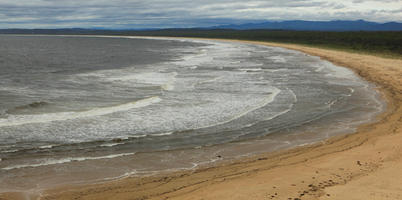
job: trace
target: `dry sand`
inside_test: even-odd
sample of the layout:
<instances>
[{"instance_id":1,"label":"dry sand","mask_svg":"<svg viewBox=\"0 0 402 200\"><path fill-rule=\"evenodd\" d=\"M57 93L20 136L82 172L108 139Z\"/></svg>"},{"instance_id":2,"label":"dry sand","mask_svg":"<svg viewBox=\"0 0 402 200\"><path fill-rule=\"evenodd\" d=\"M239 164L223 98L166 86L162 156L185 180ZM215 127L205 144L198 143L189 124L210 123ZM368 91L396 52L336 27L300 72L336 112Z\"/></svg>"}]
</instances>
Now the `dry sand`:
<instances>
[{"instance_id":1,"label":"dry sand","mask_svg":"<svg viewBox=\"0 0 402 200\"><path fill-rule=\"evenodd\" d=\"M286 200L307 199L339 199L343 200L364 199L402 199L402 60L382 58L374 56L308 47L297 45L257 42L250 43L282 47L301 51L311 55L319 56L340 66L344 66L352 69L367 80L377 84L387 100L387 111L379 116L377 122L360 126L356 133L343 136L339 136L317 144L266 154L222 164L218 166L192 171L184 171L148 177L136 178L130 178L94 185L65 187L53 189L45 192L40 199L91 199L95 200L108 199L192 199L217 199L221 200L246 199L282 199ZM3 199L18 199L23 198L17 194L3 194Z\"/></svg>"}]
</instances>

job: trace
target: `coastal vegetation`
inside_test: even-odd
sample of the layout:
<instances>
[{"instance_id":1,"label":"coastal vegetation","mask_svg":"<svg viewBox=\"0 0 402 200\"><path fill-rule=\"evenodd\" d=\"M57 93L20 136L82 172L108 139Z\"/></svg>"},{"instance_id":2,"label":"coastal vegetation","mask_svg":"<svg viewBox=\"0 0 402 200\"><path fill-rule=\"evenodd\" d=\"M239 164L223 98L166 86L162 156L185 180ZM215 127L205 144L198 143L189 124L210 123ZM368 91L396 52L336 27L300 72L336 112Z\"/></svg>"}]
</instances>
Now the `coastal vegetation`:
<instances>
[{"instance_id":1,"label":"coastal vegetation","mask_svg":"<svg viewBox=\"0 0 402 200\"><path fill-rule=\"evenodd\" d=\"M114 35L137 36L157 36L180 37L193 37L206 38L227 39L246 40L285 43L299 44L316 47L331 49L336 49L354 52L373 54L387 57L402 58L402 31L355 31L339 32L317 31L298 31L276 30L242 30L220 29L173 29L151 30L104 30L82 29L33 29L29 30L19 29L9 29L7 30L0 30L0 33L19 34L42 34L85 35Z\"/></svg>"},{"instance_id":2,"label":"coastal vegetation","mask_svg":"<svg viewBox=\"0 0 402 200\"><path fill-rule=\"evenodd\" d=\"M366 31L350 32L334 32L312 31L283 31L261 30L207 30L181 29L172 29L168 30L146 31L133 32L130 34L148 36L161 36L184 37L218 38L223 39L230 39L273 42L299 44L324 48L337 49L373 54L389 57L402 57L402 32L389 32L370 32Z\"/></svg>"}]
</instances>

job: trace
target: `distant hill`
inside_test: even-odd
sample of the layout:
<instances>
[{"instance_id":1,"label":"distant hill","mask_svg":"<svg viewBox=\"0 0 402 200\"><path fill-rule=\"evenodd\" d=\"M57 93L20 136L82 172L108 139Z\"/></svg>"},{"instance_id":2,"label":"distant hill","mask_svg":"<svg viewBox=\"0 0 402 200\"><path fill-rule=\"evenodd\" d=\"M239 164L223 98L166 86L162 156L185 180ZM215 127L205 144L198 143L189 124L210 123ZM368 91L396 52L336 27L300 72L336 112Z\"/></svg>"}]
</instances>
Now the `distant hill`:
<instances>
[{"instance_id":1,"label":"distant hill","mask_svg":"<svg viewBox=\"0 0 402 200\"><path fill-rule=\"evenodd\" d=\"M73 28L51 29L0 29L0 34L52 34L59 35L64 34L68 35L70 34L87 35L137 35L142 33L140 32L155 31L179 31L183 32L192 31L215 30L272 30L295 31L324 31L335 32L358 31L402 31L402 23L395 22L379 23L361 20L353 21L343 21L339 20L333 21L309 21L296 20L292 21L269 21L257 23L236 24L207 27L187 28L176 28L160 29L156 28L150 29L99 29Z\"/></svg>"},{"instance_id":2,"label":"distant hill","mask_svg":"<svg viewBox=\"0 0 402 200\"><path fill-rule=\"evenodd\" d=\"M362 20L352 21L343 21L339 20L335 21L309 21L296 20L292 21L281 21L277 22L273 21L269 21L260 23L251 23L235 25L227 25L208 27L208 29L224 29L245 30L258 29L281 30L288 30L321 31L402 31L402 23L393 22L383 23L370 22Z\"/></svg>"}]
</instances>

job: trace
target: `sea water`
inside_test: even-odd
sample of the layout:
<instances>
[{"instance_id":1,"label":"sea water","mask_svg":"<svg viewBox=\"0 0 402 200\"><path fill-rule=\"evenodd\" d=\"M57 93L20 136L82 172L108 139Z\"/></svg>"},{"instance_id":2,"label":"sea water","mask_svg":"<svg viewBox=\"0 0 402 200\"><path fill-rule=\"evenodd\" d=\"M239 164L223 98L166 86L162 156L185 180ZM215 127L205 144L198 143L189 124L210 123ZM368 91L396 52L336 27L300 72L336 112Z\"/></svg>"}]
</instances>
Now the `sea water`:
<instances>
[{"instance_id":1,"label":"sea water","mask_svg":"<svg viewBox=\"0 0 402 200\"><path fill-rule=\"evenodd\" d=\"M32 36L2 35L0 42L0 191L20 191L38 190L60 184L84 183L169 170L190 169L210 162L301 145L325 139L336 134L352 132L359 124L370 121L385 108L374 87L349 70L303 53L275 47L208 40L125 37L81 36Z\"/></svg>"}]
</instances>

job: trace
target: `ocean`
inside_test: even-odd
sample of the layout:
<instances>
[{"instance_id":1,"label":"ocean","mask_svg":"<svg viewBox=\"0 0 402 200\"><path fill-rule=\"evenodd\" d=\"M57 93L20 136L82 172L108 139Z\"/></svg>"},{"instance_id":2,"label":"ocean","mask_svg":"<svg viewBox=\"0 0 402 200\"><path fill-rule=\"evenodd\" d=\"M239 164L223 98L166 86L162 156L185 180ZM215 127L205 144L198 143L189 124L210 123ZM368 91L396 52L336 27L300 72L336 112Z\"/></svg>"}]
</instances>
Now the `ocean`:
<instances>
[{"instance_id":1,"label":"ocean","mask_svg":"<svg viewBox=\"0 0 402 200\"><path fill-rule=\"evenodd\" d=\"M0 191L34 191L65 184L87 183L172 170L192 169L224 160L308 144L329 138L335 135L353 132L359 124L373 121L376 115L383 111L385 106L374 86L358 77L350 70L300 52L274 47L241 43L210 40L99 36L34 36L0 35Z\"/></svg>"}]
</instances>

